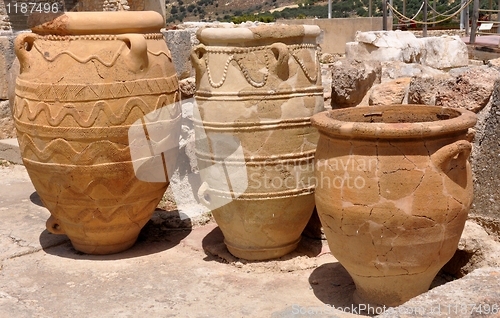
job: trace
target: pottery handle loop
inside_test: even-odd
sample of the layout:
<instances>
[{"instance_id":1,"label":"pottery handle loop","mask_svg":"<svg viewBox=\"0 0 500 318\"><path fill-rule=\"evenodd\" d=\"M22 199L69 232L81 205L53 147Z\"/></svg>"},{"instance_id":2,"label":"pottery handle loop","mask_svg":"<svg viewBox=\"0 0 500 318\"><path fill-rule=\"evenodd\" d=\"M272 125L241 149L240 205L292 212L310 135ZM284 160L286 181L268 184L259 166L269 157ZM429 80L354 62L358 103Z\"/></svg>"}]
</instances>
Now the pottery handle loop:
<instances>
[{"instance_id":1,"label":"pottery handle loop","mask_svg":"<svg viewBox=\"0 0 500 318\"><path fill-rule=\"evenodd\" d=\"M271 45L270 47L277 61L276 72L277 72L277 76L284 81L288 79L289 75L289 66L288 68L289 54L290 56L289 50L286 44L279 42Z\"/></svg>"},{"instance_id":2,"label":"pottery handle loop","mask_svg":"<svg viewBox=\"0 0 500 318\"><path fill-rule=\"evenodd\" d=\"M143 34L123 34L117 36L117 39L123 41L126 45L130 51L125 55L125 62L133 72L137 72L144 71L148 67L149 63L148 53L147 48L147 42Z\"/></svg>"},{"instance_id":3,"label":"pottery handle loop","mask_svg":"<svg viewBox=\"0 0 500 318\"><path fill-rule=\"evenodd\" d=\"M465 140L460 140L445 146L440 149L431 155L431 159L434 164L438 169L442 171L446 171L449 164L452 160L459 160L464 165L470 154L472 149L472 145L469 141Z\"/></svg>"},{"instance_id":4,"label":"pottery handle loop","mask_svg":"<svg viewBox=\"0 0 500 318\"><path fill-rule=\"evenodd\" d=\"M204 45L202 44L201 44L197 46L191 51L191 62L196 71L197 76L202 74L205 72L206 66L205 62L203 58L204 54L206 53L206 49Z\"/></svg>"},{"instance_id":5,"label":"pottery handle loop","mask_svg":"<svg viewBox=\"0 0 500 318\"><path fill-rule=\"evenodd\" d=\"M60 221L51 215L47 221L46 222L46 226L47 230L53 234L65 234L64 230L61 228Z\"/></svg>"},{"instance_id":6,"label":"pottery handle loop","mask_svg":"<svg viewBox=\"0 0 500 318\"><path fill-rule=\"evenodd\" d=\"M28 71L30 67L30 52L33 47L34 42L37 38L37 35L30 33L24 33L17 36L14 42L15 53L19 61L20 65L20 74Z\"/></svg>"},{"instance_id":7,"label":"pottery handle loop","mask_svg":"<svg viewBox=\"0 0 500 318\"><path fill-rule=\"evenodd\" d=\"M469 128L467 132L466 137L465 139L470 142L473 142L474 139L476 134L476 130L473 128Z\"/></svg>"},{"instance_id":8,"label":"pottery handle loop","mask_svg":"<svg viewBox=\"0 0 500 318\"><path fill-rule=\"evenodd\" d=\"M209 193L208 192L210 188L208 184L205 182L203 182L198 190L198 197L201 203L208 208L210 208L211 205Z\"/></svg>"}]
</instances>

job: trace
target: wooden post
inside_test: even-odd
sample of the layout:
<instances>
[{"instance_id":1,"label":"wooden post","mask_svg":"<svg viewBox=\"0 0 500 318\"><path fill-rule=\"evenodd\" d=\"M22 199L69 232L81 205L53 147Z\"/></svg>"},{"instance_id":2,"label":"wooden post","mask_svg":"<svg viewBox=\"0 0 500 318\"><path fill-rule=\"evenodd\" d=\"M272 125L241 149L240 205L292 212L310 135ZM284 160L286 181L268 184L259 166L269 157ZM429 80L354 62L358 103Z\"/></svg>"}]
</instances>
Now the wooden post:
<instances>
[{"instance_id":1,"label":"wooden post","mask_svg":"<svg viewBox=\"0 0 500 318\"><path fill-rule=\"evenodd\" d=\"M436 25L436 1L438 0L433 0L433 14L432 12L433 27L437 26Z\"/></svg>"},{"instance_id":2,"label":"wooden post","mask_svg":"<svg viewBox=\"0 0 500 318\"><path fill-rule=\"evenodd\" d=\"M473 5L473 10L471 31L469 43L474 45L476 36L477 30L477 24L479 16L479 0L474 0Z\"/></svg>"},{"instance_id":3,"label":"wooden post","mask_svg":"<svg viewBox=\"0 0 500 318\"><path fill-rule=\"evenodd\" d=\"M382 4L383 18L383 30L387 30L387 4L386 0L382 0Z\"/></svg>"},{"instance_id":4,"label":"wooden post","mask_svg":"<svg viewBox=\"0 0 500 318\"><path fill-rule=\"evenodd\" d=\"M467 7L464 11L464 15L465 31L466 31L465 34L468 35L469 35L470 31L469 16L469 6L467 6ZM468 0L463 0L466 1Z\"/></svg>"},{"instance_id":5,"label":"wooden post","mask_svg":"<svg viewBox=\"0 0 500 318\"><path fill-rule=\"evenodd\" d=\"M490 0L489 3L489 8L490 12L489 10L488 20L491 21L492 15L492 8L493 10L492 4L492 0Z\"/></svg>"},{"instance_id":6,"label":"wooden post","mask_svg":"<svg viewBox=\"0 0 500 318\"><path fill-rule=\"evenodd\" d=\"M427 10L428 0L424 0L423 15L423 23L424 21L423 30L423 37L427 37Z\"/></svg>"},{"instance_id":7,"label":"wooden post","mask_svg":"<svg viewBox=\"0 0 500 318\"><path fill-rule=\"evenodd\" d=\"M500 34L500 1L498 1L497 4L497 22L499 22L497 25L497 33L499 33Z\"/></svg>"}]
</instances>

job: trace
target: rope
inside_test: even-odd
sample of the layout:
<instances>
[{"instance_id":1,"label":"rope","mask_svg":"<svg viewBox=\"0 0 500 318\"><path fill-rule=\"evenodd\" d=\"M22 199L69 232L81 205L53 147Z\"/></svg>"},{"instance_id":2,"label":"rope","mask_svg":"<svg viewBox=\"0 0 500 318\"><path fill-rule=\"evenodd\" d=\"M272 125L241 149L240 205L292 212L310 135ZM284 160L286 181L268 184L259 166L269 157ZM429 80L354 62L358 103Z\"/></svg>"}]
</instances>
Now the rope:
<instances>
[{"instance_id":1,"label":"rope","mask_svg":"<svg viewBox=\"0 0 500 318\"><path fill-rule=\"evenodd\" d=\"M412 22L425 25L436 24L449 20L464 10L473 0L470 0L462 6L458 11L448 17L438 21L426 22L413 20L409 20ZM387 3L388 6L391 10L404 19L409 19L409 18L405 16L394 8L390 3Z\"/></svg>"},{"instance_id":2,"label":"rope","mask_svg":"<svg viewBox=\"0 0 500 318\"><path fill-rule=\"evenodd\" d=\"M447 13L452 11L461 6L460 2L459 4L452 8L447 11L446 11L442 13L437 12L433 7L429 7L433 13L434 12L436 15L437 16L444 16L446 17L451 16L447 14Z\"/></svg>"},{"instance_id":3,"label":"rope","mask_svg":"<svg viewBox=\"0 0 500 318\"><path fill-rule=\"evenodd\" d=\"M500 13L500 10L490 9L492 10L486 9L480 9L477 11L482 12L495 12Z\"/></svg>"},{"instance_id":4,"label":"rope","mask_svg":"<svg viewBox=\"0 0 500 318\"><path fill-rule=\"evenodd\" d=\"M424 4L424 3L423 1L419 9L415 15L411 18L409 18L406 20L402 20L402 22L412 22L418 15L423 8Z\"/></svg>"}]
</instances>

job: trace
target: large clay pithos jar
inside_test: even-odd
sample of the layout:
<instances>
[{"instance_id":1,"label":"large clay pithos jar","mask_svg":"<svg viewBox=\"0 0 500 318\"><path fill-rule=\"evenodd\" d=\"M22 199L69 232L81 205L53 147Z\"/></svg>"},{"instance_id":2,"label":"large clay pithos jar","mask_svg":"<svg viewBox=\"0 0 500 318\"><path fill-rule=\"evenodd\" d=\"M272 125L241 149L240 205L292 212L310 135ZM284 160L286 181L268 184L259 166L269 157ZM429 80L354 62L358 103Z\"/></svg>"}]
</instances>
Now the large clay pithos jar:
<instances>
[{"instance_id":1,"label":"large clay pithos jar","mask_svg":"<svg viewBox=\"0 0 500 318\"><path fill-rule=\"evenodd\" d=\"M195 117L196 151L200 173L203 182L199 192L200 199L211 209L214 217L224 235L226 246L233 255L247 260L261 260L279 257L295 249L314 208L313 160L319 135L310 123L310 117L323 109L323 97L316 39L321 30L316 26L261 25L256 27L214 28L203 28L197 33L201 44L194 49L192 59L196 72L196 107Z\"/></svg>"},{"instance_id":2,"label":"large clay pithos jar","mask_svg":"<svg viewBox=\"0 0 500 318\"><path fill-rule=\"evenodd\" d=\"M150 218L168 185L166 170L175 162L180 125L178 82L170 54L160 30L164 23L163 18L156 12L68 12L51 21L34 26L31 33L23 33L16 38L15 47L21 69L16 82L14 109L13 113L24 163L37 192L51 216L47 222L47 229L52 233L67 234L76 250L91 254L107 254L125 250L134 244L141 229Z\"/></svg>"},{"instance_id":3,"label":"large clay pithos jar","mask_svg":"<svg viewBox=\"0 0 500 318\"><path fill-rule=\"evenodd\" d=\"M360 107L324 112L313 116L312 123L320 132L315 165L315 174L318 182L315 195L317 208L331 251L352 277L356 286L355 302L381 306L396 306L427 290L438 271L455 253L473 197L471 166L468 161L474 131L468 130L475 125L476 115L466 110L422 105L392 105L390 106Z\"/></svg>"}]
</instances>

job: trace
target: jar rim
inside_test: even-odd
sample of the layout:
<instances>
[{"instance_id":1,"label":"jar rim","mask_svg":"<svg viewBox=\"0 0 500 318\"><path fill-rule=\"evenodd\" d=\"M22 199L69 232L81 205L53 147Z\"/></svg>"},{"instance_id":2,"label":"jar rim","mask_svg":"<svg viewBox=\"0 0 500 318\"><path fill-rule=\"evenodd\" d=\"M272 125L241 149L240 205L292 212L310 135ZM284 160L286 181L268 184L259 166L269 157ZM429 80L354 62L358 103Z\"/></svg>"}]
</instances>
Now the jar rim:
<instances>
[{"instance_id":1,"label":"jar rim","mask_svg":"<svg viewBox=\"0 0 500 318\"><path fill-rule=\"evenodd\" d=\"M52 14L40 13L31 14L28 21L31 30L35 33L45 35L45 34L66 35L108 34L141 33L151 33L159 32L165 25L163 17L157 11L104 11L100 12L68 12Z\"/></svg>"},{"instance_id":2,"label":"jar rim","mask_svg":"<svg viewBox=\"0 0 500 318\"><path fill-rule=\"evenodd\" d=\"M268 24L251 27L206 27L202 28L197 31L197 37L202 43L206 44L212 42L230 43L251 42L255 41L278 40L293 38L311 38L315 40L321 33L321 29L316 25L290 25L280 24L266 25Z\"/></svg>"},{"instance_id":3,"label":"jar rim","mask_svg":"<svg viewBox=\"0 0 500 318\"><path fill-rule=\"evenodd\" d=\"M412 104L404 105L388 105L348 108L325 111L312 116L311 121L313 126L317 128L321 133L331 136L358 138L417 138L462 133L475 125L477 121L476 114L465 109Z\"/></svg>"}]
</instances>

